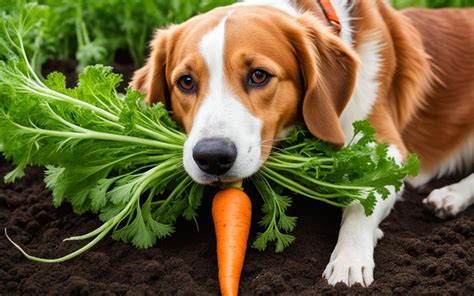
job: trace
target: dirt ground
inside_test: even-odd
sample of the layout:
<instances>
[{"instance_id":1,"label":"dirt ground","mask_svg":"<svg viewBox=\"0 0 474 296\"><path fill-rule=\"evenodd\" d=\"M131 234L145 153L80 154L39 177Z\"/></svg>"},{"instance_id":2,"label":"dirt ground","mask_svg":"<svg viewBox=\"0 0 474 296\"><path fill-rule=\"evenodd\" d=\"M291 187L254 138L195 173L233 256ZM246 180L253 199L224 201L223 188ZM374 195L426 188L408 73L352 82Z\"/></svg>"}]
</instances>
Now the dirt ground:
<instances>
[{"instance_id":1,"label":"dirt ground","mask_svg":"<svg viewBox=\"0 0 474 296\"><path fill-rule=\"evenodd\" d=\"M455 219L444 221L437 219L422 206L421 201L426 195L408 188L389 217L381 224L385 235L375 250L375 282L368 288L356 286L349 289L340 283L335 287L328 286L321 276L336 242L341 215L339 210L324 204L297 197L290 213L299 217L297 228L294 233L297 239L284 253L274 253L272 249L262 252L250 249L247 256L241 282L241 295L293 295L297 294L312 295L368 295L410 294L415 295L471 295L474 290L474 206ZM139 250L130 245L114 241L108 237L87 253L66 263L50 265L28 261L8 242L4 235L0 235L0 295L174 295L214 295L218 293L217 273L212 222L210 218L210 200L208 196L200 209L199 232L193 223L179 222L175 234L147 250ZM88 232L101 224L93 215L76 216L68 205L55 209L51 203L51 195L42 182L42 170L37 168L28 169L27 176L17 183L6 185L0 181L0 228L7 228L10 236L32 254L43 257L57 257L77 249L81 243L61 242L63 238ZM0 178L12 167L0 157ZM433 188L456 179L452 178L433 182ZM254 211L254 223L259 217L259 211ZM252 236L258 231L258 227L252 227ZM130 74L129 67L125 67L125 72ZM253 208L258 209L258 200Z\"/></svg>"}]
</instances>

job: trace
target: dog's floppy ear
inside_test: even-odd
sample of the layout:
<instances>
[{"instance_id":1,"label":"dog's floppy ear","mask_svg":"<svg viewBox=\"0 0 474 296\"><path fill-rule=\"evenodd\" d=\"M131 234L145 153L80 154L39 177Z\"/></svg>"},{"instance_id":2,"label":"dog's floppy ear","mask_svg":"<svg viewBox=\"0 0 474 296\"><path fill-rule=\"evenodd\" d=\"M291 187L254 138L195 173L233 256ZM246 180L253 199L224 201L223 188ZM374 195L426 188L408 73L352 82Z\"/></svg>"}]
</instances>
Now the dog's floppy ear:
<instances>
[{"instance_id":1,"label":"dog's floppy ear","mask_svg":"<svg viewBox=\"0 0 474 296\"><path fill-rule=\"evenodd\" d=\"M132 80L130 84L132 88L145 94L146 94L146 103L151 104L158 102L163 102L166 106L170 99L170 93L166 78L166 67L168 58L167 37L167 31L160 30L155 33L155 37L151 43L151 53L145 65L134 73Z\"/></svg>"},{"instance_id":2,"label":"dog's floppy ear","mask_svg":"<svg viewBox=\"0 0 474 296\"><path fill-rule=\"evenodd\" d=\"M339 148L344 145L345 137L339 122L339 117L351 97L355 84L358 65L358 59L355 53L336 36L324 28L322 24L313 16L305 14L299 18L299 22L304 29L303 34L296 34L293 40L304 80L305 93L302 108L304 121L310 131L314 136Z\"/></svg>"}]
</instances>

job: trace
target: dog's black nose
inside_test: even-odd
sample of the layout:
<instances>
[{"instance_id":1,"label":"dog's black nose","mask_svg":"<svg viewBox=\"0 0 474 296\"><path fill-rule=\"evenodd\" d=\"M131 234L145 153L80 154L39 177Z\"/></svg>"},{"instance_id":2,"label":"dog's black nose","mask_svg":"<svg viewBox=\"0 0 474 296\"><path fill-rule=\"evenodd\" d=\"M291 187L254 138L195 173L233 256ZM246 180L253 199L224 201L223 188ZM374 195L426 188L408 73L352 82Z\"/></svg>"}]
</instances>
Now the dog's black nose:
<instances>
[{"instance_id":1,"label":"dog's black nose","mask_svg":"<svg viewBox=\"0 0 474 296\"><path fill-rule=\"evenodd\" d=\"M193 157L196 163L201 170L209 174L216 175L221 175L228 171L232 166L237 156L237 150L235 144L227 138L208 138L199 141L193 149Z\"/></svg>"}]
</instances>

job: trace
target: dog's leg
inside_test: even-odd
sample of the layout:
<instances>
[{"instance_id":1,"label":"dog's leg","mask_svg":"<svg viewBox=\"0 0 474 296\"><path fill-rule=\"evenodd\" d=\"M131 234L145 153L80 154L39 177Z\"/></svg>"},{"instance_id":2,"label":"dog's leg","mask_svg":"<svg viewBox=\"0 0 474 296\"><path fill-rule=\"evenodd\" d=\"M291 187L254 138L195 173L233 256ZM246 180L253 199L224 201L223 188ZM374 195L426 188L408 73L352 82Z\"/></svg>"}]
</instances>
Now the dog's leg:
<instances>
[{"instance_id":1,"label":"dog's leg","mask_svg":"<svg viewBox=\"0 0 474 296\"><path fill-rule=\"evenodd\" d=\"M384 200L377 196L377 204L372 215L367 217L362 206L357 203L353 203L344 210L337 244L331 256L330 261L323 274L330 284L334 285L340 281L350 286L358 283L364 286L369 286L373 281L373 271L375 266L373 257L374 249L378 240L383 236L383 232L378 228L379 224L390 212L397 198L397 194L392 186L389 197ZM401 156L396 148L390 147L389 152L397 161L401 162Z\"/></svg>"},{"instance_id":2,"label":"dog's leg","mask_svg":"<svg viewBox=\"0 0 474 296\"><path fill-rule=\"evenodd\" d=\"M457 183L446 186L432 191L428 197L423 200L423 203L434 212L437 217L444 219L455 216L467 208L474 203L474 173Z\"/></svg>"},{"instance_id":3,"label":"dog's leg","mask_svg":"<svg viewBox=\"0 0 474 296\"><path fill-rule=\"evenodd\" d=\"M370 285L373 281L373 271L375 266L373 257L374 249L378 239L382 238L383 233L378 226L381 221L388 215L394 204L397 197L396 193L392 191L389 197L384 200L378 199L376 208L371 216L367 218L361 205L355 203L346 208L343 213L342 221L337 244L331 256L330 261L323 274L330 284L334 285L339 282L343 282L349 286L358 283L364 286Z\"/></svg>"}]
</instances>

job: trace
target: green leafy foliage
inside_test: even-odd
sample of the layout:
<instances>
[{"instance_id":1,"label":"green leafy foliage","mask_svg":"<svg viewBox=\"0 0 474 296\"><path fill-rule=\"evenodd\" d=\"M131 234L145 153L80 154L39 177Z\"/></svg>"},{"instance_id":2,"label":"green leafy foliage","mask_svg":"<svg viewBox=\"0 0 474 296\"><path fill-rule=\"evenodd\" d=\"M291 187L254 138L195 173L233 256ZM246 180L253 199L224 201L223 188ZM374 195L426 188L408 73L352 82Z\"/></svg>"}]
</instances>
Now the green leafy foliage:
<instances>
[{"instance_id":1,"label":"green leafy foliage","mask_svg":"<svg viewBox=\"0 0 474 296\"><path fill-rule=\"evenodd\" d=\"M25 38L40 35L45 14L42 6L29 4L17 15L5 15L0 21L0 128L0 152L17 167L5 177L5 181L12 182L24 175L24 169L30 165L46 166L45 183L52 192L55 207L67 201L78 215L88 211L98 214L104 224L87 234L67 239L72 240L93 239L79 250L58 259L44 259L30 256L15 244L28 258L44 262L61 262L76 256L89 249L111 231L113 238L144 248L152 246L159 239L170 235L178 218L196 221L203 194L203 186L196 183L185 173L182 163L183 147L186 137L161 104L146 106L142 95L130 89L123 95L116 91L122 76L113 73L110 67L98 65L85 67L75 88L67 88L64 75L52 72L45 81L38 76L28 57L31 53L25 47ZM411 155L402 167L389 157L387 144L375 144L375 131L367 121L354 123L354 139L340 151L336 151L328 144L313 138L304 127L296 127L288 137L281 142L281 149L272 152L267 162L252 179L263 200L263 217L259 224L263 229L252 246L263 251L269 243L274 243L277 252L282 251L296 239L291 234L298 219L286 213L292 202L291 195L297 194L342 208L356 201L363 206L367 215L371 214L378 199L388 197L390 186L399 189L405 176L417 174L418 160Z\"/></svg>"},{"instance_id":2,"label":"green leafy foliage","mask_svg":"<svg viewBox=\"0 0 474 296\"><path fill-rule=\"evenodd\" d=\"M390 0L393 6L399 9L401 8L412 7L412 6L430 8L455 7L470 7L474 6L474 0Z\"/></svg>"},{"instance_id":3,"label":"green leafy foliage","mask_svg":"<svg viewBox=\"0 0 474 296\"><path fill-rule=\"evenodd\" d=\"M233 4L237 0L172 0L109 0L105 1L87 0L0 0L0 11L16 15L32 2L40 2L44 20L42 24L41 36L34 36L34 38L42 40L43 47L41 52L37 53L38 66L48 57L67 59L75 57L78 61L78 69L83 70L86 66L98 63L105 64L111 64L114 60L117 52L126 53L136 66L142 65L146 54L148 41L152 38L154 30L166 26L171 23L180 23L197 14L208 11L218 6ZM397 8L404 8L412 6L435 8L446 7L474 7L474 0L391 0L392 5ZM28 50L37 46L34 40L25 40L25 44Z\"/></svg>"},{"instance_id":4,"label":"green leafy foliage","mask_svg":"<svg viewBox=\"0 0 474 296\"><path fill-rule=\"evenodd\" d=\"M118 51L128 54L136 66L143 64L149 40L152 38L154 30L172 23L180 23L199 13L205 12L217 6L232 4L235 0L147 0L109 0L105 1L87 0L37 0L41 5L44 14L47 14L42 25L43 45L42 57L71 58L76 58L78 62L78 70L82 71L86 66L99 63L104 64L110 64L115 60L115 55ZM33 2L26 0L0 0L0 10L16 15Z\"/></svg>"},{"instance_id":5,"label":"green leafy foliage","mask_svg":"<svg viewBox=\"0 0 474 296\"><path fill-rule=\"evenodd\" d=\"M286 211L291 204L292 200L288 196L284 196L274 191L268 180L260 176L256 176L253 180L260 195L264 201L262 209L264 216L258 224L266 229L264 232L258 234L257 238L253 244L253 247L262 251L266 249L268 243L275 242L275 252L281 252L295 240L295 237L288 233L292 232L296 225L297 218L286 215Z\"/></svg>"},{"instance_id":6,"label":"green leafy foliage","mask_svg":"<svg viewBox=\"0 0 474 296\"><path fill-rule=\"evenodd\" d=\"M91 238L114 230L114 238L133 243L136 247L144 248L152 246L157 240L172 233L174 220L181 215L194 220L202 193L201 186L195 183L186 175L182 166L182 147L186 138L161 105L149 107L144 104L142 95L130 90L123 96L115 91L121 80L120 75L114 74L110 67L100 66L88 67L79 76L78 86L72 89L65 88L65 77L59 73L51 73L45 81L40 80L26 57L26 51L22 44L22 36L36 28L36 22L29 22L35 13L40 20L42 11L32 4L17 18L7 17L1 21L0 46L8 49L9 61L0 60L0 139L3 155L18 167L5 176L5 181L11 182L24 175L23 169L28 165L46 166L45 182L52 191L54 205L58 206L67 201L72 205L75 212L80 214L90 210L98 214L104 222L101 228L81 238ZM143 202L143 196L149 197Z\"/></svg>"},{"instance_id":7,"label":"green leafy foliage","mask_svg":"<svg viewBox=\"0 0 474 296\"><path fill-rule=\"evenodd\" d=\"M280 144L283 149L272 152L266 163L256 175L253 180L264 201L263 210L265 215L260 224L266 228L265 232L259 234L254 247L260 250L264 250L269 242L276 241L276 252L281 251L295 239L289 233L295 226L296 218L287 216L285 212L291 203L291 199L284 195L294 193L339 207L345 207L354 202L358 202L364 208L366 215L371 215L378 200L387 198L392 186L397 192L401 187L405 176L415 176L418 172L419 162L415 155L410 155L403 165L397 164L396 160L389 156L387 144L375 142L375 129L366 121L354 122L354 138L348 145L337 152L328 144L313 138L304 127L300 126L294 129L287 139L283 140Z\"/></svg>"}]
</instances>

